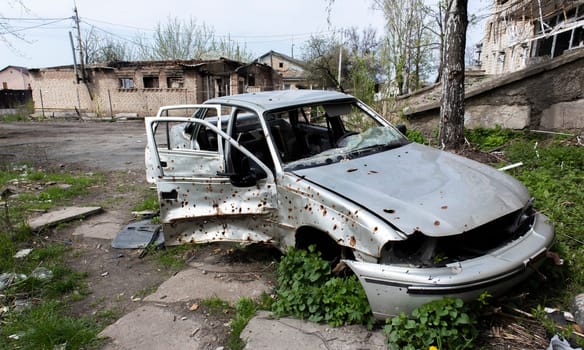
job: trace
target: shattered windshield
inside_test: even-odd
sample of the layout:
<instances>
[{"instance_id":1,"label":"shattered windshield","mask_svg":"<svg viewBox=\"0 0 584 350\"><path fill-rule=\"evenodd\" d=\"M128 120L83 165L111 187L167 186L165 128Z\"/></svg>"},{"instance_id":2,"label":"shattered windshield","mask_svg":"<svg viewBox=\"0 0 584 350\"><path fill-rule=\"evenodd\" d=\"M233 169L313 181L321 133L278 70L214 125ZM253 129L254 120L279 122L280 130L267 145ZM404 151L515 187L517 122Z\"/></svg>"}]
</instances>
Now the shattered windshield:
<instances>
[{"instance_id":1,"label":"shattered windshield","mask_svg":"<svg viewBox=\"0 0 584 350\"><path fill-rule=\"evenodd\" d=\"M325 103L313 105L296 107L280 111L267 113L265 117L285 170L292 170L328 164L386 150L390 148L398 147L409 142L402 134L367 107L355 101L343 101L335 103Z\"/></svg>"}]
</instances>

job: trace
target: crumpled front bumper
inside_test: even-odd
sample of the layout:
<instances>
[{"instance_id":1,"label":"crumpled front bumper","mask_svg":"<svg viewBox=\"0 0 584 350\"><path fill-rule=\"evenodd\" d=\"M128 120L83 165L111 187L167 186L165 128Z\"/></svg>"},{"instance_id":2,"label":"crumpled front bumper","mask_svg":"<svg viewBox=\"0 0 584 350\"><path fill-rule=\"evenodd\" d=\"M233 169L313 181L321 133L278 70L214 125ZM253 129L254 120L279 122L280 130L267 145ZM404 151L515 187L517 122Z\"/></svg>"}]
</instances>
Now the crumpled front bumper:
<instances>
[{"instance_id":1,"label":"crumpled front bumper","mask_svg":"<svg viewBox=\"0 0 584 350\"><path fill-rule=\"evenodd\" d=\"M345 262L358 277L366 293L375 318L381 319L404 312L408 313L427 302L447 296L462 298L465 302L475 299L485 291L496 297L523 280L543 262L547 251L554 241L554 230L544 215L536 214L533 226L525 235L481 257L454 263L438 268L424 268L378 264L346 260Z\"/></svg>"}]
</instances>

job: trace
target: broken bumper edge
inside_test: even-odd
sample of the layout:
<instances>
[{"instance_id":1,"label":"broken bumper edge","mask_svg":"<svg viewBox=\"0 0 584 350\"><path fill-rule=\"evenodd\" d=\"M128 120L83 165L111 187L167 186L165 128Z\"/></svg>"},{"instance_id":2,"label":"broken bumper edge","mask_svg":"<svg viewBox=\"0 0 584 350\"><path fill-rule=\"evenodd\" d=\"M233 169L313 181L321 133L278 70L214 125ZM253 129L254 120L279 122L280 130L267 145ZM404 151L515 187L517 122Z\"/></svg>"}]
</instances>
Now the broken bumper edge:
<instances>
[{"instance_id":1,"label":"broken bumper edge","mask_svg":"<svg viewBox=\"0 0 584 350\"><path fill-rule=\"evenodd\" d=\"M381 319L404 312L408 313L427 302L447 296L460 298L467 302L475 299L485 291L494 296L500 295L526 278L531 272L542 264L546 254L554 239L554 230L544 215L537 214L532 229L525 235L483 256L468 260L449 264L443 267L431 268L386 265L346 260L345 262L358 277L365 291L375 318Z\"/></svg>"}]
</instances>

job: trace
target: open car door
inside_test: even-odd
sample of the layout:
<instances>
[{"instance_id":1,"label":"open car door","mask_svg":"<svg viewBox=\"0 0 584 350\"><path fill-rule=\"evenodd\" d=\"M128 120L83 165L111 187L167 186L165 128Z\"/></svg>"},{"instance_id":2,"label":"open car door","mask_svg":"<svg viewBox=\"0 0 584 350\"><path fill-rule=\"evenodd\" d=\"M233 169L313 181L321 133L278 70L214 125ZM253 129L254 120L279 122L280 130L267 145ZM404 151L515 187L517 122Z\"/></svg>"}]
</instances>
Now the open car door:
<instances>
[{"instance_id":1,"label":"open car door","mask_svg":"<svg viewBox=\"0 0 584 350\"><path fill-rule=\"evenodd\" d=\"M215 109L214 115L218 116L216 125L203 119L179 117L161 117L145 118L147 135L146 164L148 181L156 184L160 206L160 217L167 245L190 242L199 243L218 241L261 242L271 243L279 238L274 236L273 224L276 213L276 188L272 171L253 154L221 130L220 106L199 105L191 107ZM239 163L244 165L235 172L230 165L233 159L226 159L225 153L237 154ZM200 149L201 137L205 137L206 149ZM223 151L228 148L230 152Z\"/></svg>"}]
</instances>

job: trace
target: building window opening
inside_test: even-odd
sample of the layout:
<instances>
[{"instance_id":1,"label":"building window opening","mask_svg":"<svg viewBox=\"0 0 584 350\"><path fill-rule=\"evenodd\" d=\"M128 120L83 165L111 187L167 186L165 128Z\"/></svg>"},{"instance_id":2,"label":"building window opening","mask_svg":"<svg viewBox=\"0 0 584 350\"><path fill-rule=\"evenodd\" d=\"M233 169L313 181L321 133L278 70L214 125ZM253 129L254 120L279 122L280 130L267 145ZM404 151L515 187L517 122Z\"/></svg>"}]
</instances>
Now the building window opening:
<instances>
[{"instance_id":1,"label":"building window opening","mask_svg":"<svg viewBox=\"0 0 584 350\"><path fill-rule=\"evenodd\" d=\"M156 76L146 76L144 77L143 78L144 88L146 89L159 88L159 78Z\"/></svg>"},{"instance_id":2,"label":"building window opening","mask_svg":"<svg viewBox=\"0 0 584 350\"><path fill-rule=\"evenodd\" d=\"M284 63L283 62L279 62L279 68L283 68L284 67Z\"/></svg>"},{"instance_id":3,"label":"building window opening","mask_svg":"<svg viewBox=\"0 0 584 350\"><path fill-rule=\"evenodd\" d=\"M569 49L570 45L571 31L567 31L557 35L555 44L554 49L553 57L561 56L563 52Z\"/></svg>"},{"instance_id":4,"label":"building window opening","mask_svg":"<svg viewBox=\"0 0 584 350\"><path fill-rule=\"evenodd\" d=\"M255 86L255 76L251 75L249 75L248 78L248 86Z\"/></svg>"},{"instance_id":5,"label":"building window opening","mask_svg":"<svg viewBox=\"0 0 584 350\"><path fill-rule=\"evenodd\" d=\"M134 79L132 78L121 78L119 81L120 83L119 87L122 89L133 89L135 88Z\"/></svg>"},{"instance_id":6,"label":"building window opening","mask_svg":"<svg viewBox=\"0 0 584 350\"><path fill-rule=\"evenodd\" d=\"M168 77L167 80L167 87L170 88L184 88L184 79L181 77Z\"/></svg>"},{"instance_id":7,"label":"building window opening","mask_svg":"<svg viewBox=\"0 0 584 350\"><path fill-rule=\"evenodd\" d=\"M584 27L579 27L574 29L574 32L572 42L572 48L580 47L584 47Z\"/></svg>"}]
</instances>

